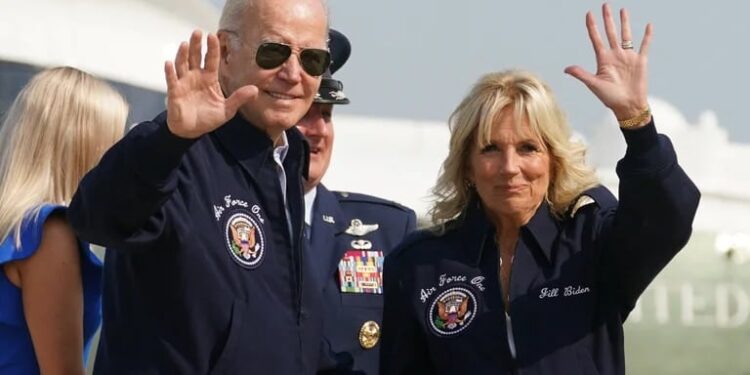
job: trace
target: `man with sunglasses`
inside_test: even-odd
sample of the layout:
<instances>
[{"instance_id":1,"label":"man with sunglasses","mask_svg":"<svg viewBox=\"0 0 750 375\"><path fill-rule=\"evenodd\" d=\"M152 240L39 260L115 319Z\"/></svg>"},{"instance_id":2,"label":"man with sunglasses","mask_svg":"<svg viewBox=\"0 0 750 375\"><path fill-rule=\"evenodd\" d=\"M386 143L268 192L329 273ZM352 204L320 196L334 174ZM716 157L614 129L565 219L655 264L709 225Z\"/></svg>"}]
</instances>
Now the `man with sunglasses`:
<instances>
[{"instance_id":1,"label":"man with sunglasses","mask_svg":"<svg viewBox=\"0 0 750 375\"><path fill-rule=\"evenodd\" d=\"M348 104L349 100L344 93L342 83L331 76L348 60L351 49L348 39L338 31L331 29L329 43L332 56L331 71L324 74L318 93L311 107L297 126L309 142L311 151L309 175L305 183L305 218L308 246L305 253L313 267L312 277L324 288L323 302L325 307L324 334L336 359L327 373L346 373L352 370L356 373L378 374L379 341L383 302L382 267L384 257L410 232L415 229L416 220L414 211L393 202L362 194L329 191L321 182L330 164L334 138L332 115L334 105Z\"/></svg>"},{"instance_id":2,"label":"man with sunglasses","mask_svg":"<svg viewBox=\"0 0 750 375\"><path fill-rule=\"evenodd\" d=\"M228 0L223 10L218 35L208 35L206 56L202 59L201 32L194 32L189 42L181 44L174 62L166 62L167 110L152 121L141 123L105 154L98 166L83 179L68 211L74 227L85 240L106 246L102 333L94 371L103 374L244 374L312 374L319 368L322 337L321 287L313 282L303 251L303 181L307 174L309 152L303 137L294 126L308 110L331 58L327 49L327 12L321 0Z\"/></svg>"}]
</instances>

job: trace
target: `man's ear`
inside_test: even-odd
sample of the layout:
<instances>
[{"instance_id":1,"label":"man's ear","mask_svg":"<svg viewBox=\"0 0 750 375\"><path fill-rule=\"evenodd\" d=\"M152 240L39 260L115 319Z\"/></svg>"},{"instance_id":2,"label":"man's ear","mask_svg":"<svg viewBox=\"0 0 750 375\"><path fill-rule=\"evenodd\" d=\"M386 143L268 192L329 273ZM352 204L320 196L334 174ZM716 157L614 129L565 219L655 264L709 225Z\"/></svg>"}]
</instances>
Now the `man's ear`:
<instances>
[{"instance_id":1,"label":"man's ear","mask_svg":"<svg viewBox=\"0 0 750 375\"><path fill-rule=\"evenodd\" d=\"M228 63L228 59L231 51L230 44L231 41L228 33L224 31L218 31L217 36L219 40L220 50L220 59L222 63Z\"/></svg>"}]
</instances>

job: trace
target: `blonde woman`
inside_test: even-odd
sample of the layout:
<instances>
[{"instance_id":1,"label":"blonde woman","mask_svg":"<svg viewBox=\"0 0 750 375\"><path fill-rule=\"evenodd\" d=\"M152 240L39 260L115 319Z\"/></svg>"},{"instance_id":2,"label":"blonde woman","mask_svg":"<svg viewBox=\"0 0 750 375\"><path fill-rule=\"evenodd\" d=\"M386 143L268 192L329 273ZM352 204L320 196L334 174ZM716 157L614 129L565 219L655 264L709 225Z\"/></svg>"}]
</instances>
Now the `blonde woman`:
<instances>
[{"instance_id":1,"label":"blonde woman","mask_svg":"<svg viewBox=\"0 0 750 375\"><path fill-rule=\"evenodd\" d=\"M101 263L85 244L79 241L65 218L65 206L70 200L82 176L97 163L102 154L122 136L129 108L122 96L104 82L74 68L62 67L43 71L36 75L20 93L9 110L0 132L0 263L0 349L0 374L83 374L90 343L101 322Z\"/></svg>"},{"instance_id":2,"label":"blonde woman","mask_svg":"<svg viewBox=\"0 0 750 375\"><path fill-rule=\"evenodd\" d=\"M620 10L621 30L619 38L609 6L603 6L603 16L608 46L600 38L593 15L589 12L586 23L597 60L597 74L586 73L581 67L568 67L565 71L583 82L618 119L628 148L617 169L620 180L619 201L605 188L598 185L594 174L584 163L584 146L570 142L570 130L551 90L534 75L519 70L484 75L451 116L451 147L435 189L437 199L432 215L439 229L418 234L388 256L385 263L385 295L381 357L381 374L625 374L622 325L642 291L688 240L700 193L679 165L668 137L658 134L648 108L646 64L651 32L649 24L639 51L634 51L627 11Z\"/></svg>"}]
</instances>

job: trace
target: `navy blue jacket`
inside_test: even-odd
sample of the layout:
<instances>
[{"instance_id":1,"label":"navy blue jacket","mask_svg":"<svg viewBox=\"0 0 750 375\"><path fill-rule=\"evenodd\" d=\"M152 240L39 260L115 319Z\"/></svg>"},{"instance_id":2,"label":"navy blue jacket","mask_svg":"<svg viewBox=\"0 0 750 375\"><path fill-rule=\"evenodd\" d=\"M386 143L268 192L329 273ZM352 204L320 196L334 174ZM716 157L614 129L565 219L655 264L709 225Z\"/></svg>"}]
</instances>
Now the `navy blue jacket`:
<instances>
[{"instance_id":1,"label":"navy blue jacket","mask_svg":"<svg viewBox=\"0 0 750 375\"><path fill-rule=\"evenodd\" d=\"M338 358L339 373L350 373L352 369L340 367L353 365L353 373L378 374L379 342L375 342L375 346L361 345L359 335L362 325L376 323L378 330L382 323L382 312L383 300L382 290L378 293L363 289L356 292L342 292L339 266L347 255L357 255L362 251L380 252L374 262L382 264L385 256L401 242L407 234L415 229L416 219L414 211L396 203L367 195L353 193L331 192L321 184L316 187L317 191L313 209L311 228L311 248L307 251L308 260L314 265L316 281L324 287L324 335Z\"/></svg>"},{"instance_id":2,"label":"navy blue jacket","mask_svg":"<svg viewBox=\"0 0 750 375\"><path fill-rule=\"evenodd\" d=\"M669 138L656 133L654 124L637 130L626 132L627 152L616 168L620 179L619 203L606 188L598 187L586 191L580 205L561 218L553 216L548 205L543 203L528 223L520 229L510 282L510 315L516 351L515 360L511 354L498 273L498 254L494 226L483 212L476 197L458 219L448 223L444 234L425 231L412 236L387 258L385 268L385 299L381 374L624 374L623 323L643 290L688 240L700 193L678 164Z\"/></svg>"},{"instance_id":3,"label":"navy blue jacket","mask_svg":"<svg viewBox=\"0 0 750 375\"><path fill-rule=\"evenodd\" d=\"M218 129L193 141L170 134L164 113L151 122L139 124L105 154L100 164L84 178L67 212L76 231L88 241L106 246L103 310L104 322L94 372L101 374L243 374L309 374L317 371L322 337L320 287L308 281L302 253L303 204L302 179L307 170L308 150L301 134L294 128L286 132L290 147L284 163L293 236L290 235L270 138L238 115Z\"/></svg>"}]
</instances>

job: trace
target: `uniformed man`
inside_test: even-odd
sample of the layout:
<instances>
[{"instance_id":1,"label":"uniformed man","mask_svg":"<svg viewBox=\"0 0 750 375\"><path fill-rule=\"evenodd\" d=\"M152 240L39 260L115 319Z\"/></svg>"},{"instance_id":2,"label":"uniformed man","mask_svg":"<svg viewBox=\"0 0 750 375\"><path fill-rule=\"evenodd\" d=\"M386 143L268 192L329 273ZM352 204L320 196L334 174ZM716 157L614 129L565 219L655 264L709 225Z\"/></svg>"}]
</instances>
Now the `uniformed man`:
<instances>
[{"instance_id":1,"label":"uniformed man","mask_svg":"<svg viewBox=\"0 0 750 375\"><path fill-rule=\"evenodd\" d=\"M304 216L303 177L307 172L309 152L302 136L294 126L308 110L329 62L326 9L321 0L227 0L217 35L208 35L206 59L202 61L200 32L194 32L189 42L180 45L175 61L166 63L168 111L152 121L138 125L105 155L98 167L86 176L71 204L69 214L74 227L84 239L107 246L103 303L103 328L95 368L97 374L185 374L313 374L318 368L322 338L320 287L313 284L302 253Z\"/></svg>"},{"instance_id":2,"label":"uniformed man","mask_svg":"<svg viewBox=\"0 0 750 375\"><path fill-rule=\"evenodd\" d=\"M305 252L313 265L315 278L324 286L325 336L339 359L337 365L339 372L346 372L342 367L354 360L353 370L359 373L378 374L378 355L382 308L382 276L384 256L400 242L406 234L415 229L416 220L414 211L396 203L368 195L330 191L320 182L330 164L334 138L332 115L333 105L348 104L349 100L344 93L342 83L325 74L313 104L298 126L309 142L311 151L309 176L305 184L306 223L309 227L309 249ZM330 30L330 45L332 56L331 74L339 69L348 59L351 48L348 39L341 33Z\"/></svg>"}]
</instances>

